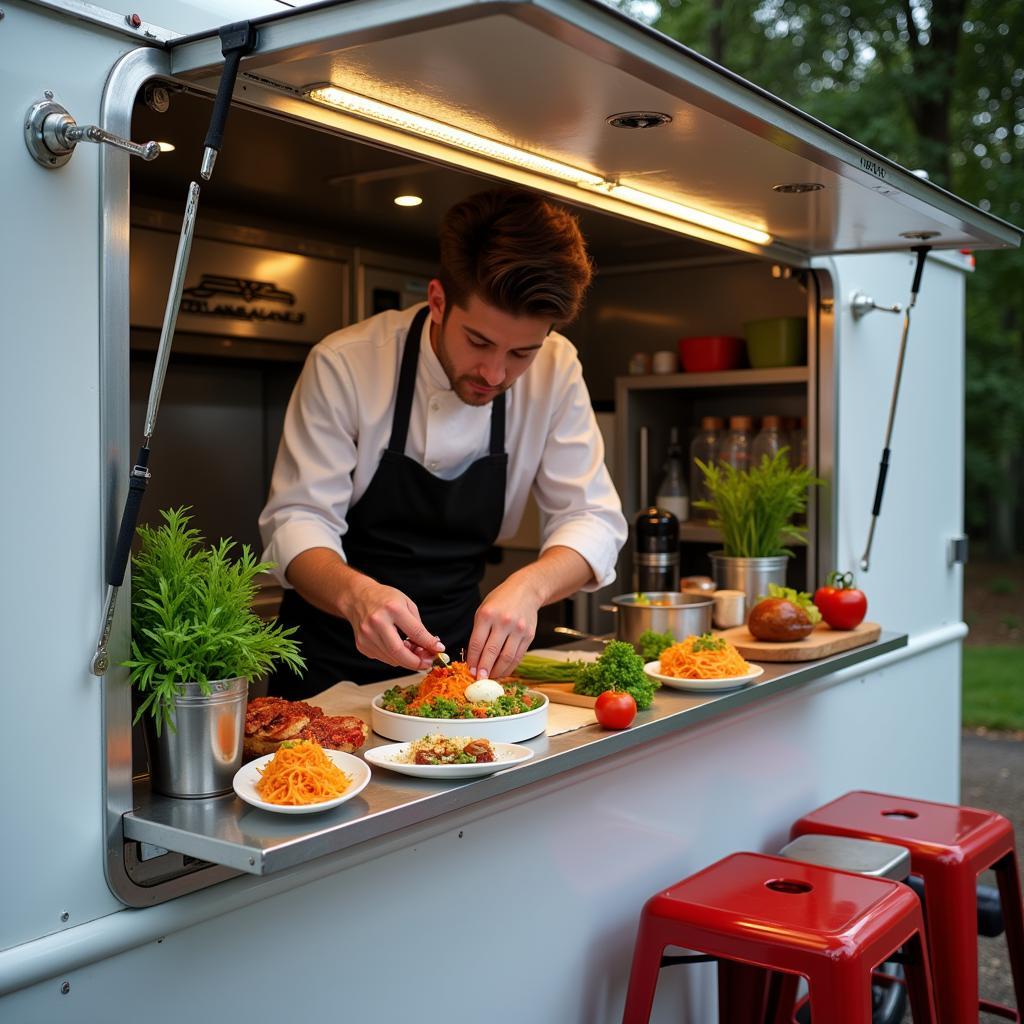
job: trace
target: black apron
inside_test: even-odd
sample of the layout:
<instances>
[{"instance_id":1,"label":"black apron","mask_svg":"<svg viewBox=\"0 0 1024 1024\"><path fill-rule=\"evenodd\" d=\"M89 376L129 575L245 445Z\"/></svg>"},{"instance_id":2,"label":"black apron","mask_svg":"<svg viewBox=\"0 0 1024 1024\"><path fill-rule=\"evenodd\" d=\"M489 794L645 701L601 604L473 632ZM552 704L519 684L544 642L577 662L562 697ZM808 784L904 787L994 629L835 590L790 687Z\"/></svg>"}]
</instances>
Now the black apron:
<instances>
[{"instance_id":1,"label":"black apron","mask_svg":"<svg viewBox=\"0 0 1024 1024\"><path fill-rule=\"evenodd\" d=\"M383 584L397 588L415 603L425 627L439 636L453 660L460 657L471 636L473 618L481 600L479 584L484 572L485 554L497 538L504 515L508 455L504 449L505 421L505 392L492 401L489 454L475 461L459 477L444 481L404 454L414 395L422 331L428 309L417 312L405 340L390 440L367 490L349 509L343 544L348 564ZM308 669L300 679L285 667L270 677L269 694L295 699L309 697L346 678L364 685L401 674L405 671L364 656L356 649L352 626L345 620L317 609L292 590L285 591L278 619L284 626L295 626Z\"/></svg>"}]
</instances>

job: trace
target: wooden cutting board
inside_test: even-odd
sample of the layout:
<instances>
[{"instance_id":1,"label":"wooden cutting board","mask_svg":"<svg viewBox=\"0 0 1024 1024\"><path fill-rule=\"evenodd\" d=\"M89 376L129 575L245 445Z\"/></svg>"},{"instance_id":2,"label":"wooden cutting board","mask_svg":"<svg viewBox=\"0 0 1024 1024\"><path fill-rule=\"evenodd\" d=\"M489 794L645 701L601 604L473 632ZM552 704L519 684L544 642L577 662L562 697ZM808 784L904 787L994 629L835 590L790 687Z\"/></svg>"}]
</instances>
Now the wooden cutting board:
<instances>
[{"instance_id":1,"label":"wooden cutting board","mask_svg":"<svg viewBox=\"0 0 1024 1024\"><path fill-rule=\"evenodd\" d=\"M546 694L550 702L593 709L596 701L596 697L576 694L572 692L573 682L559 683L529 684L530 689Z\"/></svg>"},{"instance_id":2,"label":"wooden cutting board","mask_svg":"<svg viewBox=\"0 0 1024 1024\"><path fill-rule=\"evenodd\" d=\"M878 639L882 628L878 623L863 622L853 630L846 631L834 630L821 622L807 638L799 641L775 643L755 639L745 625L725 630L717 634L724 637L735 646L742 656L755 662L799 662L816 660L873 642Z\"/></svg>"}]
</instances>

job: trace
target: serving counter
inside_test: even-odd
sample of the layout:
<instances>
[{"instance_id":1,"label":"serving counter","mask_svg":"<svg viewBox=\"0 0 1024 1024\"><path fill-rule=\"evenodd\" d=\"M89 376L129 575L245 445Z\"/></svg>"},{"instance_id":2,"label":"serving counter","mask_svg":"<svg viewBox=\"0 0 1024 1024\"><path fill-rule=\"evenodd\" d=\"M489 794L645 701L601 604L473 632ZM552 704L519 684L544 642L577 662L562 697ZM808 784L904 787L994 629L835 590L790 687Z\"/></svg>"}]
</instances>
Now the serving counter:
<instances>
[{"instance_id":1,"label":"serving counter","mask_svg":"<svg viewBox=\"0 0 1024 1024\"><path fill-rule=\"evenodd\" d=\"M414 779L376 768L370 784L359 796L330 811L314 815L286 816L255 809L233 796L202 800L173 799L154 794L144 782L136 788L136 806L124 819L124 836L145 845L149 851L168 850L258 876L290 868L529 786L707 724L721 718L753 711L784 693L876 659L907 645L905 634L883 633L876 642L817 661L792 664L765 664L765 672L756 683L725 693L687 693L661 687L650 709L639 713L630 729L611 733L594 724L552 736L542 735L522 743L536 753L530 761L478 780L455 783ZM358 688L359 701L347 700L343 709L370 721L370 700L395 683L391 681ZM338 712L331 690L309 701L324 706L328 713ZM371 732L366 748L390 743Z\"/></svg>"}]
</instances>

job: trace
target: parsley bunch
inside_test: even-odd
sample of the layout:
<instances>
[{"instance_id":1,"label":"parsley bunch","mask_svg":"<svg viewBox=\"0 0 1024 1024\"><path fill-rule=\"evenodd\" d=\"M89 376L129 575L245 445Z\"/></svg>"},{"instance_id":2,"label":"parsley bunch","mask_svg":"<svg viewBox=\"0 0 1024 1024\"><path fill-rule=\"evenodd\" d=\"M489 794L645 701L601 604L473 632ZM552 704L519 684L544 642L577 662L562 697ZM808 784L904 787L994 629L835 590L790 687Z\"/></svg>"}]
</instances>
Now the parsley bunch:
<instances>
[{"instance_id":1,"label":"parsley bunch","mask_svg":"<svg viewBox=\"0 0 1024 1024\"><path fill-rule=\"evenodd\" d=\"M584 666L572 692L595 697L608 690L625 691L632 695L640 711L650 707L654 692L661 684L644 673L644 662L630 643L622 641L611 641L595 663Z\"/></svg>"},{"instance_id":2,"label":"parsley bunch","mask_svg":"<svg viewBox=\"0 0 1024 1024\"><path fill-rule=\"evenodd\" d=\"M653 630L645 630L639 635L638 642L641 656L644 662L650 662L658 659L663 651L675 642L671 632L657 632Z\"/></svg>"},{"instance_id":3,"label":"parsley bunch","mask_svg":"<svg viewBox=\"0 0 1024 1024\"><path fill-rule=\"evenodd\" d=\"M216 546L206 547L198 530L187 527L191 518L186 507L161 511L164 524L158 528L139 526L141 546L132 563L132 631L131 658L123 663L130 671L130 681L145 697L135 714L135 723L148 710L154 718L158 736L166 723L173 731L174 700L189 682L199 683L204 693L209 693L209 681L239 677L254 678L264 674L279 660L298 674L306 665L292 636L296 629L263 622L251 609L258 574L273 567L271 563L259 563L249 547L243 544L239 560L231 560L232 540L223 538Z\"/></svg>"}]
</instances>

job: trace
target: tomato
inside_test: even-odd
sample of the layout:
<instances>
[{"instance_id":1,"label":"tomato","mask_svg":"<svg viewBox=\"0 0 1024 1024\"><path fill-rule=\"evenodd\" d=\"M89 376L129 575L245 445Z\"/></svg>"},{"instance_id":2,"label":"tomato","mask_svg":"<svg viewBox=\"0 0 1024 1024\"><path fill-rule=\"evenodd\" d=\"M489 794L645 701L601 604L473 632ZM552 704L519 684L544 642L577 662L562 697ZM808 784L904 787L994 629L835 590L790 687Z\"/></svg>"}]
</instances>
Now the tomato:
<instances>
[{"instance_id":1,"label":"tomato","mask_svg":"<svg viewBox=\"0 0 1024 1024\"><path fill-rule=\"evenodd\" d=\"M637 712L637 705L632 695L627 692L609 690L602 693L597 697L595 705L595 713L598 723L608 729L624 729L630 726Z\"/></svg>"},{"instance_id":2,"label":"tomato","mask_svg":"<svg viewBox=\"0 0 1024 1024\"><path fill-rule=\"evenodd\" d=\"M867 609L867 599L863 592L855 588L852 573L841 573L834 571L829 574L825 585L816 591L813 600L826 623L834 629L841 630L851 630L861 623L865 617Z\"/></svg>"}]
</instances>

